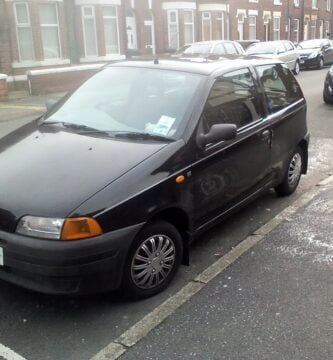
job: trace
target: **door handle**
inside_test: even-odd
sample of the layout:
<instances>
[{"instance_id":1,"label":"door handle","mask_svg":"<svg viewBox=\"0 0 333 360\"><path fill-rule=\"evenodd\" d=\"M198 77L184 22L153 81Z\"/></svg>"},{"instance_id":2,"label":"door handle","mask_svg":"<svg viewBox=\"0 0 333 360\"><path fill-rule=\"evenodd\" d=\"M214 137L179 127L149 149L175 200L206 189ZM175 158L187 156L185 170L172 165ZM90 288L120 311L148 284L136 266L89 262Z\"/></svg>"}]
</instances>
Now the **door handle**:
<instances>
[{"instance_id":1,"label":"door handle","mask_svg":"<svg viewBox=\"0 0 333 360\"><path fill-rule=\"evenodd\" d=\"M261 133L261 137L265 140L270 138L271 136L271 131L269 130L265 130Z\"/></svg>"},{"instance_id":2,"label":"door handle","mask_svg":"<svg viewBox=\"0 0 333 360\"><path fill-rule=\"evenodd\" d=\"M272 130L265 130L261 133L262 141L266 141L269 146L270 149L272 146L272 140L273 134Z\"/></svg>"}]
</instances>

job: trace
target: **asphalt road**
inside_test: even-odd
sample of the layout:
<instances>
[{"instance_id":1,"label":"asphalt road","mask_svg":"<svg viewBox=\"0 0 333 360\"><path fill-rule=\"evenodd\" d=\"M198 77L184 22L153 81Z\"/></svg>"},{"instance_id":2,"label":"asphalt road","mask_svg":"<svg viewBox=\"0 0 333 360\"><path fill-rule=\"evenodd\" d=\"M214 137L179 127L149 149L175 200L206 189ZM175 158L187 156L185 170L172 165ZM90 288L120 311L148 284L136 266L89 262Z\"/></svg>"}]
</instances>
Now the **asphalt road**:
<instances>
[{"instance_id":1,"label":"asphalt road","mask_svg":"<svg viewBox=\"0 0 333 360\"><path fill-rule=\"evenodd\" d=\"M181 268L176 279L164 293L144 301L133 303L127 302L117 293L76 298L69 298L40 295L0 281L0 344L10 348L28 360L85 360L91 357L170 296L176 292L217 259L282 210L319 181L333 171L333 108L323 104L322 97L323 82L327 69L320 71L303 71L298 78L308 101L308 122L312 136L311 141L309 174L303 178L297 192L289 198L278 198L272 190L231 218L202 236L192 247L191 256L191 266ZM27 119L15 117L15 120L0 121L0 137L15 127L27 121ZM143 353L140 359L146 359Z\"/></svg>"}]
</instances>

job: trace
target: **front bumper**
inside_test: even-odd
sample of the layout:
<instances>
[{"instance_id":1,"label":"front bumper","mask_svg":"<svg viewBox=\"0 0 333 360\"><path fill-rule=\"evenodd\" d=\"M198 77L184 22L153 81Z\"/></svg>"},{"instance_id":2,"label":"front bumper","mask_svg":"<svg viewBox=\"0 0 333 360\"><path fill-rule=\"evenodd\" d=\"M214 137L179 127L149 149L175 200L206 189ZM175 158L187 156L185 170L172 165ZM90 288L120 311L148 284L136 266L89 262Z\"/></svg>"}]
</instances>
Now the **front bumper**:
<instances>
[{"instance_id":1,"label":"front bumper","mask_svg":"<svg viewBox=\"0 0 333 360\"><path fill-rule=\"evenodd\" d=\"M314 58L310 58L312 59L306 58L300 58L300 64L301 68L306 68L317 67L319 62L318 56Z\"/></svg>"},{"instance_id":2,"label":"front bumper","mask_svg":"<svg viewBox=\"0 0 333 360\"><path fill-rule=\"evenodd\" d=\"M133 226L108 233L92 238L74 241L61 241L38 239L0 231L0 246L3 250L4 265L0 267L0 279L7 281L32 290L49 294L77 294L107 291L117 289L121 284L123 269L127 253L134 238L144 224L138 224Z\"/></svg>"}]
</instances>

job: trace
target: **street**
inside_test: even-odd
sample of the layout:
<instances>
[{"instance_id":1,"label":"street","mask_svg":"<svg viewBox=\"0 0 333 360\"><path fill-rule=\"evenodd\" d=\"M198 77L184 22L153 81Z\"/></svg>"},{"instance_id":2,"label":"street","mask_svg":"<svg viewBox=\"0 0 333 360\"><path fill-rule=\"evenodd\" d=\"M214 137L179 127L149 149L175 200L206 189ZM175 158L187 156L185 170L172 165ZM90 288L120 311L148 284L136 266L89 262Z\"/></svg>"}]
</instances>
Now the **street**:
<instances>
[{"instance_id":1,"label":"street","mask_svg":"<svg viewBox=\"0 0 333 360\"><path fill-rule=\"evenodd\" d=\"M328 69L304 71L297 78L301 85L308 103L308 124L311 135L309 173L303 177L296 193L288 198L279 198L272 190L221 224L201 236L191 247L191 263L189 267L182 266L176 278L168 289L155 297L139 302L130 302L125 300L117 293L70 298L43 295L22 289L0 281L0 359L27 360L89 360L101 350L191 281L199 274L266 223L321 181L333 173L333 107L323 104L322 93L324 79ZM22 104L17 107L11 118L6 118L6 104L0 104L0 137L4 136L16 127L22 125L41 112L41 104L33 105L28 116L21 117ZM242 268L247 276L239 282L239 288L245 287L255 269L246 273L246 263L234 271L231 269L225 277L241 277ZM210 289L204 287L197 302L203 306L208 300ZM15 357L7 357L1 353L1 345L19 354ZM127 358L148 359L142 351ZM237 311L237 305L233 309L230 296L225 302L225 307L230 307L232 311ZM256 262L260 262L262 258L256 254ZM177 358L169 354L164 359ZM290 360L302 358L290 357ZM273 266L279 267L278 261ZM299 326L306 324L305 320ZM326 276L330 276L327 269ZM155 334L154 339L159 336Z\"/></svg>"}]
</instances>

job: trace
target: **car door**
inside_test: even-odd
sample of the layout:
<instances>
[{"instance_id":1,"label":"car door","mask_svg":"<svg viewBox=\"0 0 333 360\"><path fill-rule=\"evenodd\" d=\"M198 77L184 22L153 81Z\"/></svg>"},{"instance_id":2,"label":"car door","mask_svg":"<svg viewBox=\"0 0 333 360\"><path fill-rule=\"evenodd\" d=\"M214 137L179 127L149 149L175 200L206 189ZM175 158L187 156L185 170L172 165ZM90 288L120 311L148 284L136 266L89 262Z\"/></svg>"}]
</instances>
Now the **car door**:
<instances>
[{"instance_id":1,"label":"car door","mask_svg":"<svg viewBox=\"0 0 333 360\"><path fill-rule=\"evenodd\" d=\"M271 180L271 165L270 152L271 132L264 120L265 116L261 95L257 91L256 83L251 70L247 68L243 68L218 77L212 87L202 114L197 136L201 133L208 133L212 126L216 124L231 123L237 125L237 135L236 139L206 145L203 149L198 148L196 156L198 160L192 169L193 187L194 219L195 227L199 229L219 218L239 202L244 201Z\"/></svg>"},{"instance_id":2,"label":"car door","mask_svg":"<svg viewBox=\"0 0 333 360\"><path fill-rule=\"evenodd\" d=\"M276 65L261 65L255 67L266 98L265 101L269 115L267 121L270 125L272 133L272 167L274 178L279 179L284 173L286 164L292 151L294 151L306 133L306 103L300 87L296 79L285 66L278 64Z\"/></svg>"},{"instance_id":3,"label":"car door","mask_svg":"<svg viewBox=\"0 0 333 360\"><path fill-rule=\"evenodd\" d=\"M285 43L281 42L278 47L278 55L280 60L284 62L285 62L289 69L292 69L293 67L291 55L287 48Z\"/></svg>"}]
</instances>

